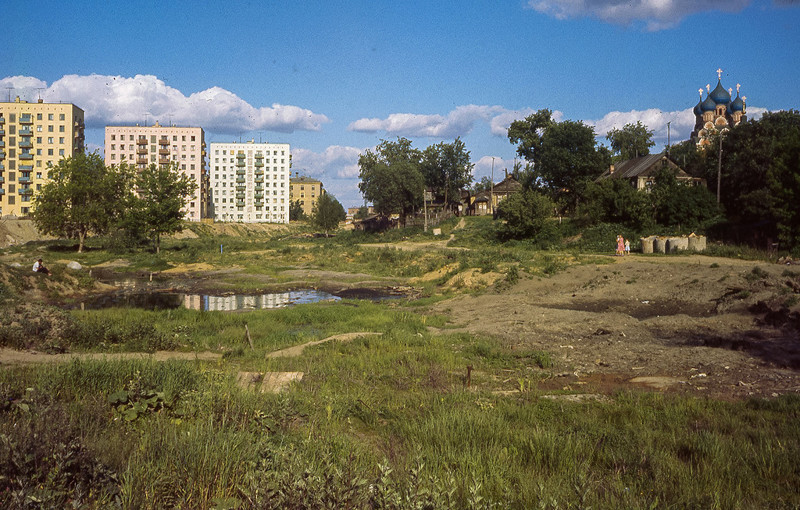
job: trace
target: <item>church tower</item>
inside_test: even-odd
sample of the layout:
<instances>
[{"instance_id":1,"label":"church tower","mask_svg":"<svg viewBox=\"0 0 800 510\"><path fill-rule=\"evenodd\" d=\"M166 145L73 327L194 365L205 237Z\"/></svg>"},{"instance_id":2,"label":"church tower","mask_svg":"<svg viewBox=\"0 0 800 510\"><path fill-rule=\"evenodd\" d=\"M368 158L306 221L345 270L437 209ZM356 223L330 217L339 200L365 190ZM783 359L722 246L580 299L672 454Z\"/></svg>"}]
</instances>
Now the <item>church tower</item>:
<instances>
[{"instance_id":1,"label":"church tower","mask_svg":"<svg viewBox=\"0 0 800 510\"><path fill-rule=\"evenodd\" d=\"M737 92L736 99L732 99L732 88L727 90L721 84L722 69L718 69L718 83L712 92L710 85L706 85L707 96L703 100L703 88L699 89L700 100L693 110L696 120L694 129L691 136L699 148L704 148L711 143L709 138L718 132L724 132L737 125L742 121L746 121L746 107L745 103L746 97L739 95L740 85L736 86Z\"/></svg>"}]
</instances>

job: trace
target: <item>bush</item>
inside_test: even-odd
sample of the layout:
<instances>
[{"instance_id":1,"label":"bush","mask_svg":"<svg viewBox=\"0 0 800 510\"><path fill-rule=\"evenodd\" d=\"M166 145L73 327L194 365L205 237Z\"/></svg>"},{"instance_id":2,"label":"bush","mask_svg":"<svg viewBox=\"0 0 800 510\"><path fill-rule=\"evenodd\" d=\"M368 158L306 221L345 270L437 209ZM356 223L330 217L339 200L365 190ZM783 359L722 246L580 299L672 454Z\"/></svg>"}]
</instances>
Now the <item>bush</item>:
<instances>
[{"instance_id":1,"label":"bush","mask_svg":"<svg viewBox=\"0 0 800 510\"><path fill-rule=\"evenodd\" d=\"M551 220L556 205L547 197L530 189L519 193L514 194L501 202L498 208L498 216L503 222L497 227L500 237L504 239L530 239L542 246L549 245L558 240L558 232L557 225Z\"/></svg>"}]
</instances>

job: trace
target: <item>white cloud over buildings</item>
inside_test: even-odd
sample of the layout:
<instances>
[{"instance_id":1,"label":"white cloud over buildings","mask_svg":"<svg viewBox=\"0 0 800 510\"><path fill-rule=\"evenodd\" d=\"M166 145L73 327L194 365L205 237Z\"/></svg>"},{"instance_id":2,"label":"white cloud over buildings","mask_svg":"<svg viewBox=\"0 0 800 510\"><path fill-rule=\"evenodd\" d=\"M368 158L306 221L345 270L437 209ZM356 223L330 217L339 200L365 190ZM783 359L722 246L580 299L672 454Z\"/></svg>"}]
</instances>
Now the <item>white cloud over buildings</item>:
<instances>
[{"instance_id":1,"label":"white cloud over buildings","mask_svg":"<svg viewBox=\"0 0 800 510\"><path fill-rule=\"evenodd\" d=\"M752 0L528 0L528 7L536 11L561 20L584 17L593 17L605 22L624 26L633 25L642 25L647 31L655 31L677 27L684 18L696 13L714 10L724 12L739 12L750 4Z\"/></svg>"},{"instance_id":2,"label":"white cloud over buildings","mask_svg":"<svg viewBox=\"0 0 800 510\"><path fill-rule=\"evenodd\" d=\"M286 133L297 131L318 131L330 120L325 116L297 106L276 104L266 107L254 107L230 91L216 87L186 95L153 75L137 75L133 77L112 76L92 74L87 76L77 75L66 75L50 84L33 77L19 76L7 77L0 80L0 87L9 89L12 95L30 101L40 98L47 102L70 102L82 108L86 114L85 120L88 128L99 128L110 125L159 122L163 124L199 125L208 131L231 134L261 130Z\"/></svg>"},{"instance_id":3,"label":"white cloud over buildings","mask_svg":"<svg viewBox=\"0 0 800 510\"><path fill-rule=\"evenodd\" d=\"M292 148L293 170L304 175L317 176L324 174L341 178L354 178L359 176L358 158L365 149L334 145L326 148L323 152L319 153L303 148Z\"/></svg>"}]
</instances>

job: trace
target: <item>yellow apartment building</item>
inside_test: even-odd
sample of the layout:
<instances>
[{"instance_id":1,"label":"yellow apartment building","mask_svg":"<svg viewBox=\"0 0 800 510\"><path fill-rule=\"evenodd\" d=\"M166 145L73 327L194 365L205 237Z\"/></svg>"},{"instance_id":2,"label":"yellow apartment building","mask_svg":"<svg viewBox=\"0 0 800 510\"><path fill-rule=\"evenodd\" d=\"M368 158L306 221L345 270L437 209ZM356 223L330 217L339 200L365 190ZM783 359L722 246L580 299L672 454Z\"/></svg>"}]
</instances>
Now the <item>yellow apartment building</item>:
<instances>
[{"instance_id":1,"label":"yellow apartment building","mask_svg":"<svg viewBox=\"0 0 800 510\"><path fill-rule=\"evenodd\" d=\"M310 216L317 201L325 192L321 181L303 176L296 176L290 179L290 202L299 201L305 215Z\"/></svg>"},{"instance_id":2,"label":"yellow apartment building","mask_svg":"<svg viewBox=\"0 0 800 510\"><path fill-rule=\"evenodd\" d=\"M34 195L48 180L48 171L62 159L84 151L85 130L83 110L70 103L44 103L41 99L34 103L23 101L18 97L12 102L0 102L0 217L23 217L32 212Z\"/></svg>"}]
</instances>

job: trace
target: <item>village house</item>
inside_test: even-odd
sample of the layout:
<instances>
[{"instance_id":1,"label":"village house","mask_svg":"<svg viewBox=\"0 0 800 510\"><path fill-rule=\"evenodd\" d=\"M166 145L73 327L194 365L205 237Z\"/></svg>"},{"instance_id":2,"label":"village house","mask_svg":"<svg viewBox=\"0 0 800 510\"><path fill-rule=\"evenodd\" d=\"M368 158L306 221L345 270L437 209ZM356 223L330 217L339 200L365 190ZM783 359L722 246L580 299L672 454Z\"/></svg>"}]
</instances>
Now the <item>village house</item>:
<instances>
[{"instance_id":1,"label":"village house","mask_svg":"<svg viewBox=\"0 0 800 510\"><path fill-rule=\"evenodd\" d=\"M687 173L665 154L661 153L643 156L620 162L616 165L612 164L597 180L598 181L610 178L627 180L635 189L648 191L654 185L656 174L665 167L672 171L679 182L695 185L705 185L705 179L693 177Z\"/></svg>"}]
</instances>

